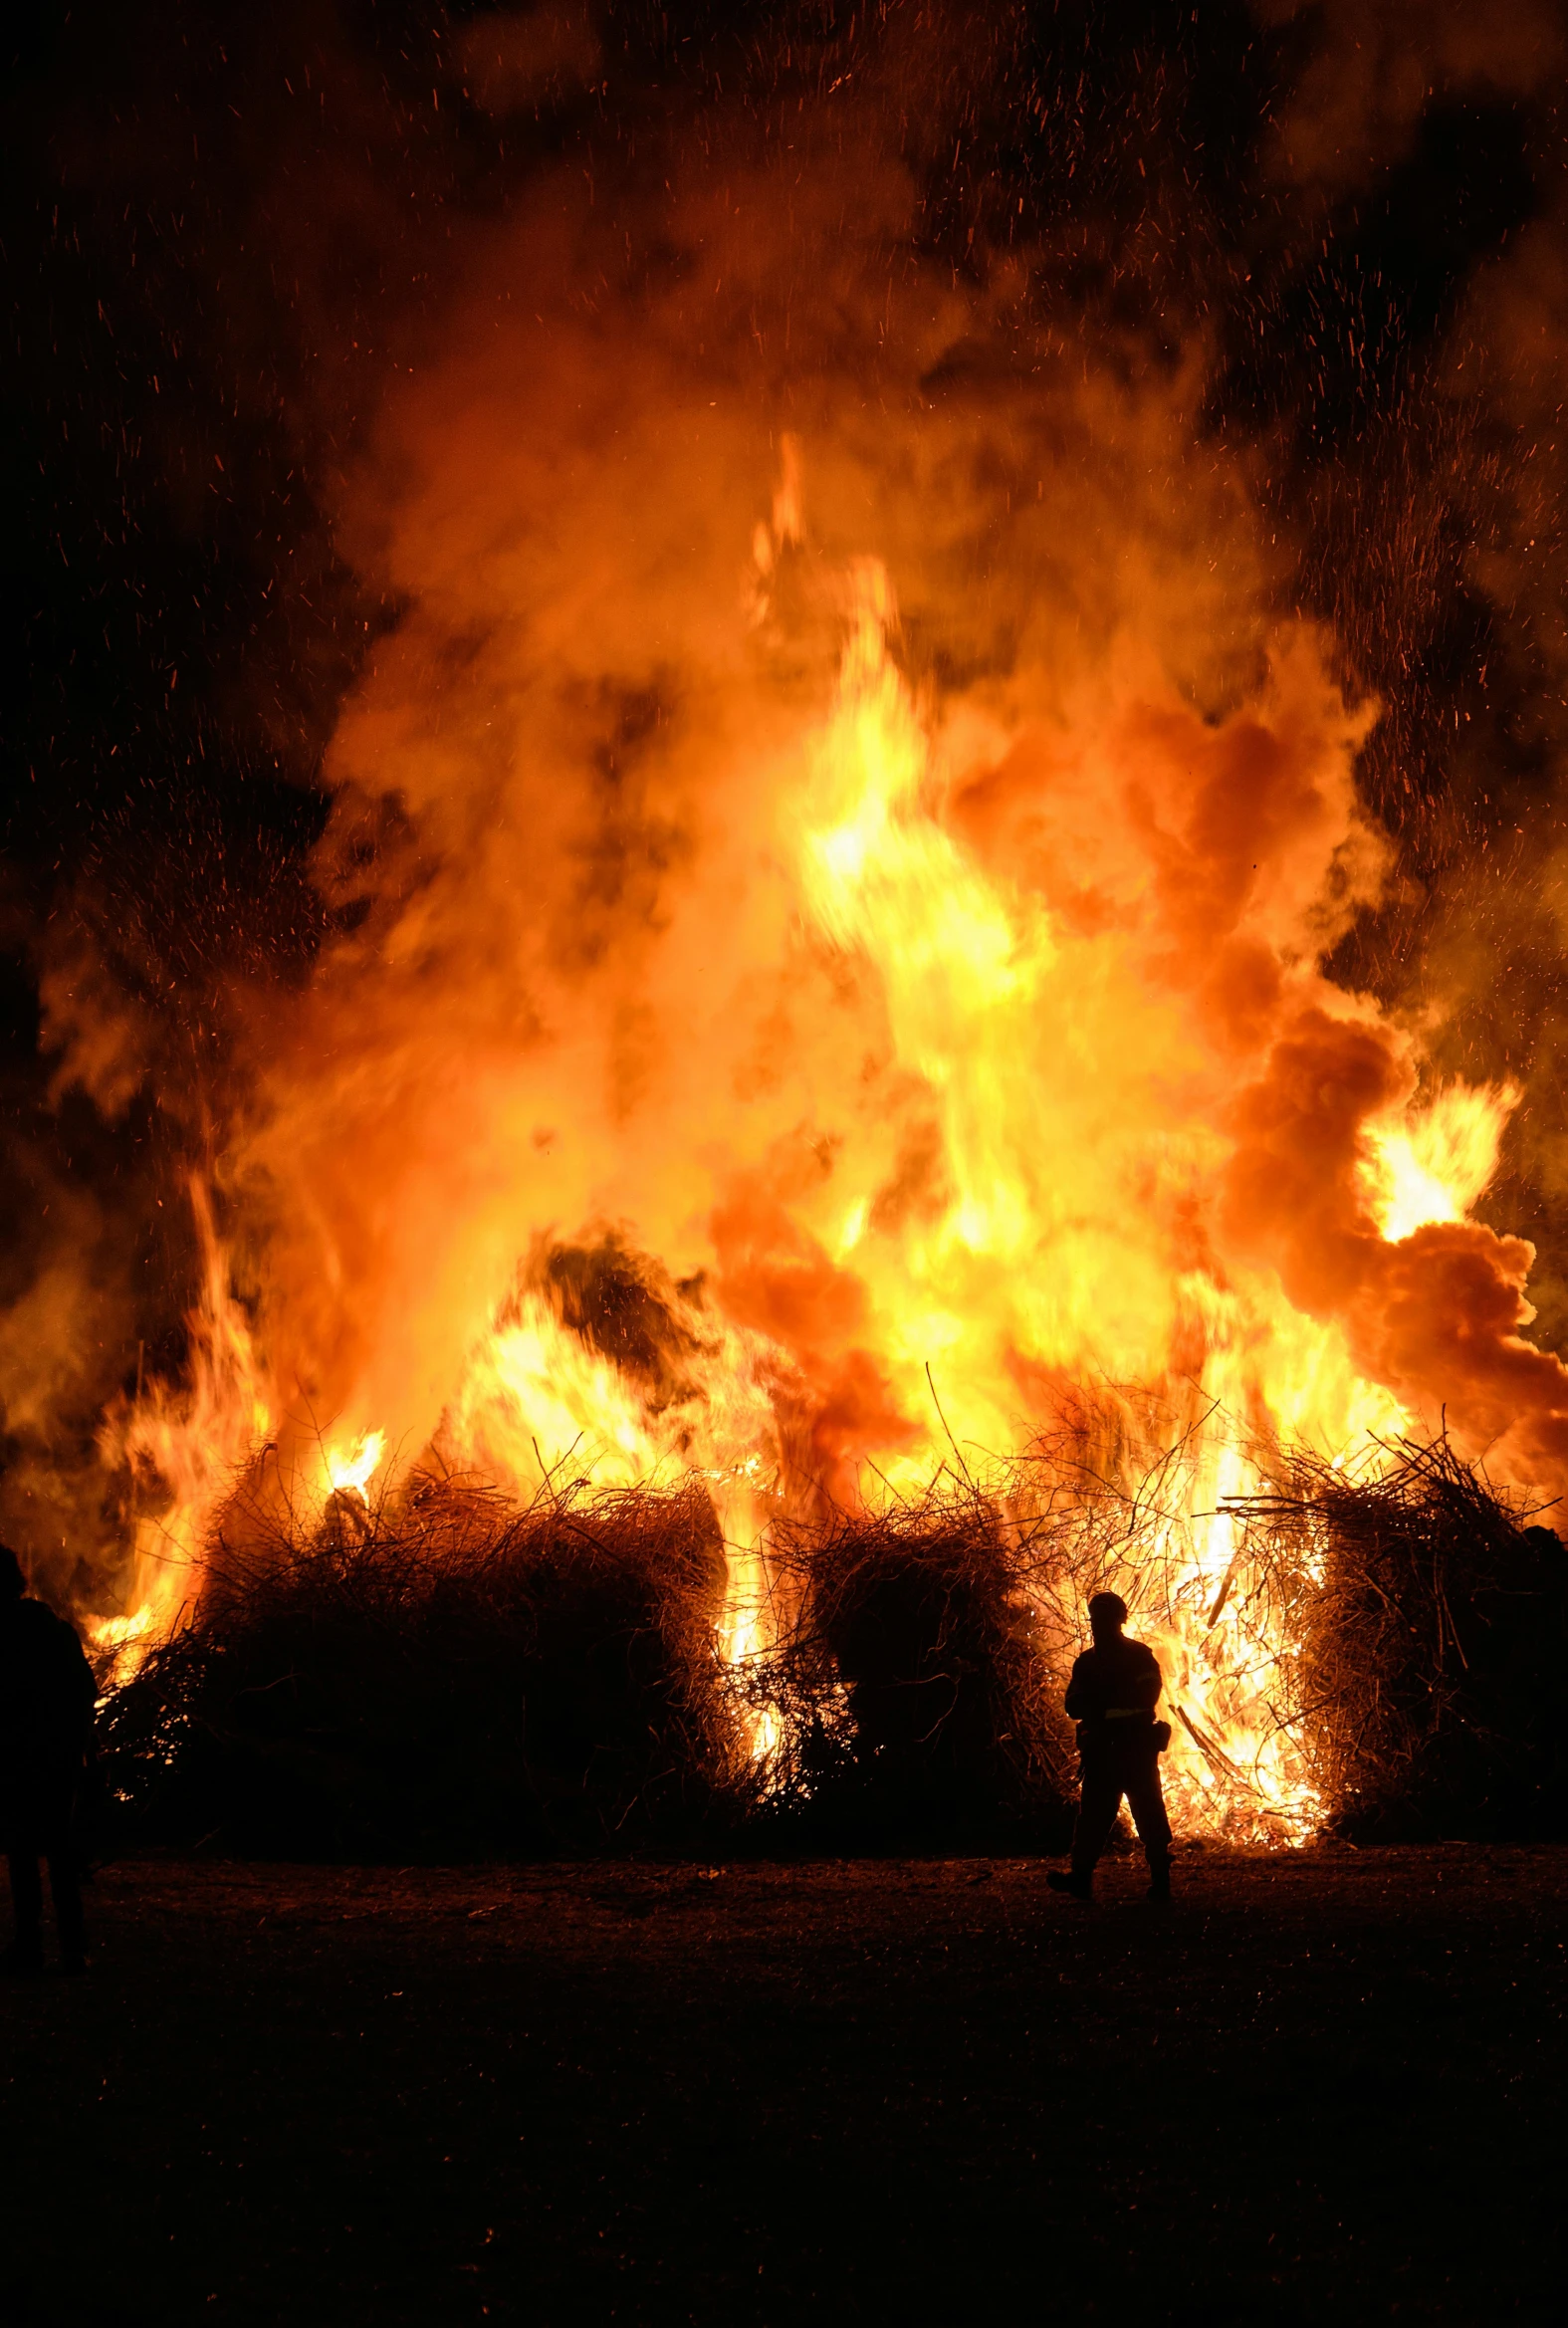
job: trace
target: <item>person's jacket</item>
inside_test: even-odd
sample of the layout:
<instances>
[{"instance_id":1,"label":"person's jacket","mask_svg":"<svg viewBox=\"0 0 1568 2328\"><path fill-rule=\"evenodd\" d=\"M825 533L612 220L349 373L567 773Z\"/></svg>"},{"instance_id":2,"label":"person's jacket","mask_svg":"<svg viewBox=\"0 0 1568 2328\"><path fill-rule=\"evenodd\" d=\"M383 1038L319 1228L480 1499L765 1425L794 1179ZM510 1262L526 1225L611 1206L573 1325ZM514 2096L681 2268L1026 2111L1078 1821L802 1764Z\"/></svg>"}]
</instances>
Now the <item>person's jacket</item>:
<instances>
[{"instance_id":1,"label":"person's jacket","mask_svg":"<svg viewBox=\"0 0 1568 2328\"><path fill-rule=\"evenodd\" d=\"M1132 1739L1148 1733L1155 1726L1155 1712L1162 1686L1162 1673L1156 1657L1144 1644L1119 1636L1091 1647L1075 1660L1065 1699L1066 1712L1078 1723L1080 1744L1120 1738Z\"/></svg>"},{"instance_id":2,"label":"person's jacket","mask_svg":"<svg viewBox=\"0 0 1568 2328\"><path fill-rule=\"evenodd\" d=\"M75 1629L37 1600L22 1598L0 1608L0 1785L59 1779L82 1769L90 1750L96 1688L93 1674Z\"/></svg>"}]
</instances>

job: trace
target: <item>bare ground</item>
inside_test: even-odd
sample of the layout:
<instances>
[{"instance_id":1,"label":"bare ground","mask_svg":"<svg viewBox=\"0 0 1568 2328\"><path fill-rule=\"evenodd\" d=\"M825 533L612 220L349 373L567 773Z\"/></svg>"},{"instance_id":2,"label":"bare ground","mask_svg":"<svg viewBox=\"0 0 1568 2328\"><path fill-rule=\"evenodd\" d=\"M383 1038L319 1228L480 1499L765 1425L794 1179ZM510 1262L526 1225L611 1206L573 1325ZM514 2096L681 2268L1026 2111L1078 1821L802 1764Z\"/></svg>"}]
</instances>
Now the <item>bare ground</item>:
<instances>
[{"instance_id":1,"label":"bare ground","mask_svg":"<svg viewBox=\"0 0 1568 2328\"><path fill-rule=\"evenodd\" d=\"M95 1971L4 1989L4 2209L13 2324L436 2324L625 2320L767 2323L998 2318L1269 2325L1274 2323L1561 2321L1568 1849L1452 1847L1259 1857L1184 1855L1172 1911L1146 1907L1136 1862L1110 1865L1093 1910L1051 1896L1037 1860L585 1865L428 1872L138 1860L109 1869L94 1889Z\"/></svg>"}]
</instances>

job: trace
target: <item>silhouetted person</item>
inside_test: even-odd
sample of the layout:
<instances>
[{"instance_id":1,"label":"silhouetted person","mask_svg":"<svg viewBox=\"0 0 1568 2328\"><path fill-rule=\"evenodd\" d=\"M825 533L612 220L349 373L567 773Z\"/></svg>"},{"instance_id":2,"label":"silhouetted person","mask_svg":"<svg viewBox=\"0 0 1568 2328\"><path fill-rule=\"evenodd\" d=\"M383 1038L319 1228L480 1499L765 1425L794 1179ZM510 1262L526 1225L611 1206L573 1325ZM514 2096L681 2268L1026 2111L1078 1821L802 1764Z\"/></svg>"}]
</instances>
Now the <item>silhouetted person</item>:
<instances>
[{"instance_id":1,"label":"silhouetted person","mask_svg":"<svg viewBox=\"0 0 1568 2328\"><path fill-rule=\"evenodd\" d=\"M62 1966L69 1973L86 1968L84 1922L74 1829L90 1757L96 1685L77 1633L39 1601L24 1597L25 1581L14 1551L0 1544L0 1835L7 1857L16 1932L3 1960L6 1972L27 1975L42 1970L40 1860L47 1860Z\"/></svg>"},{"instance_id":2,"label":"silhouetted person","mask_svg":"<svg viewBox=\"0 0 1568 2328\"><path fill-rule=\"evenodd\" d=\"M1158 1757L1170 1739L1169 1725L1155 1721L1163 1677L1154 1653L1122 1632L1129 1615L1125 1603L1114 1593L1098 1593L1087 1604L1094 1645L1075 1660L1065 1700L1066 1710L1077 1722L1081 1787L1070 1874L1049 1873L1049 1887L1083 1899L1091 1898L1094 1872L1126 1796L1148 1863L1151 1899L1169 1899L1171 1831L1161 1788Z\"/></svg>"}]
</instances>

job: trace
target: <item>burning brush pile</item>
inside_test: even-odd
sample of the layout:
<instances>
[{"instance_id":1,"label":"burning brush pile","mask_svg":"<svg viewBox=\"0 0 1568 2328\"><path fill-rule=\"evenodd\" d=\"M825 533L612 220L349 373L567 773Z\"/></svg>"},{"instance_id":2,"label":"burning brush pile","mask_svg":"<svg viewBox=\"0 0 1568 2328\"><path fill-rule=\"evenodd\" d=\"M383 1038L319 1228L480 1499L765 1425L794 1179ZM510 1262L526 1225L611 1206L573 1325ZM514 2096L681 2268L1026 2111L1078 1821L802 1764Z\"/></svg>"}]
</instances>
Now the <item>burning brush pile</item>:
<instances>
[{"instance_id":1,"label":"burning brush pile","mask_svg":"<svg viewBox=\"0 0 1568 2328\"><path fill-rule=\"evenodd\" d=\"M1214 1514L1233 1548L1201 1635L1186 1621L1170 1537L1169 1492L1180 1448L1127 1496L1073 1466L1056 1447L980 1481L958 1463L914 1499L779 1526L751 1650L729 1655L727 1547L701 1486L595 1493L580 1479L518 1508L493 1489L423 1472L372 1503L350 1488L280 1523L276 1499L241 1489L215 1534L192 1616L109 1698L102 1726L106 1769L126 1832L287 1855L474 1856L659 1848L1062 1847L1070 1824L1075 1755L1060 1701L1088 1593L1111 1581L1140 1599L1132 1624L1160 1650L1176 1737L1168 1772L1180 1834L1298 1843L1326 1828L1363 1839L1568 1833L1568 1754L1554 1701L1568 1620L1568 1551L1444 1441L1388 1447L1377 1471L1355 1481L1300 1452L1277 1464L1273 1485ZM1224 1728L1194 1683L1194 1650L1205 1647L1240 1693L1249 1721Z\"/></svg>"}]
</instances>

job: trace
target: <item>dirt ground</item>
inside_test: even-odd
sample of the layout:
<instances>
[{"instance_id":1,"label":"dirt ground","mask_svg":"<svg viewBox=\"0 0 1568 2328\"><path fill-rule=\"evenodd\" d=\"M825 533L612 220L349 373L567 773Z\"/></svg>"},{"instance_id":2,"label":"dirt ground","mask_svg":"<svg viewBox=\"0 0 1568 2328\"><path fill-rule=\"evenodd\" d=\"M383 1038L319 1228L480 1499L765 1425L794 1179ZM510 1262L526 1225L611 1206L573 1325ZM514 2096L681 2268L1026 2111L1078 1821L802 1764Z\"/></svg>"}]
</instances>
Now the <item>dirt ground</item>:
<instances>
[{"instance_id":1,"label":"dirt ground","mask_svg":"<svg viewBox=\"0 0 1568 2328\"><path fill-rule=\"evenodd\" d=\"M1231 2324L1561 2320L1568 1849L1440 1848L1260 1857L1185 1854L1171 1911L1148 1907L1135 1861L1112 1864L1091 1910L1050 1895L1038 1861L922 1861L395 1871L146 1860L114 1866L93 1888L94 1972L3 1988L6 2323L404 2324L584 2321L858 2322L999 2317Z\"/></svg>"}]
</instances>

